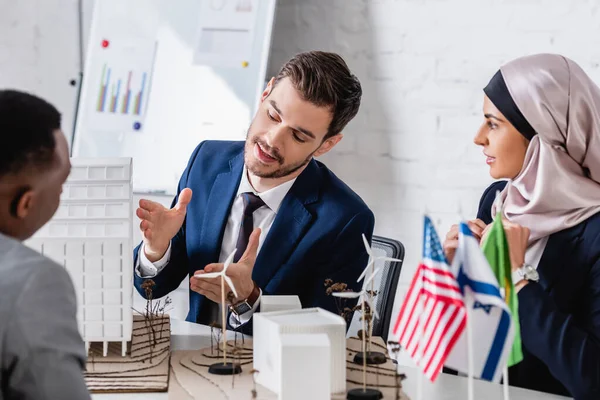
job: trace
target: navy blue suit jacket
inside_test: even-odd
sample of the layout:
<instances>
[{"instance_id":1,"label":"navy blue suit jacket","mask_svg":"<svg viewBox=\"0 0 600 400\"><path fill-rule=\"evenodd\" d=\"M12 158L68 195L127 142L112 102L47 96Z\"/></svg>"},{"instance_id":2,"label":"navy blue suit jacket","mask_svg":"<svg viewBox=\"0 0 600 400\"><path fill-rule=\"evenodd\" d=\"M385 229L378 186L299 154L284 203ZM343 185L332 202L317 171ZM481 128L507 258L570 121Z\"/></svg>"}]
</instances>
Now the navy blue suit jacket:
<instances>
[{"instance_id":1,"label":"navy blue suit jacket","mask_svg":"<svg viewBox=\"0 0 600 400\"><path fill-rule=\"evenodd\" d=\"M540 276L539 283L530 283L521 289L518 295L520 321L524 360L509 369L509 383L516 386L575 397L577 399L600 399L600 214L596 214L580 224L551 235L537 269ZM491 209L496 191L504 188L507 182L496 182L485 191L480 202L478 217L488 225L491 221Z\"/></svg>"},{"instance_id":2,"label":"navy blue suit jacket","mask_svg":"<svg viewBox=\"0 0 600 400\"><path fill-rule=\"evenodd\" d=\"M369 260L360 235L364 233L371 241L374 224L374 215L360 197L356 194L320 162L312 160L298 177L281 204L276 217L257 257L252 276L265 295L298 295L303 307L321 307L338 314L334 299L325 293L324 280L329 278L336 282L346 282L351 289L358 291L361 285L355 282ZM244 142L216 141L205 141L198 146L193 153L179 183L178 192L187 187L194 191L182 228L172 240L172 251L170 261L153 280L157 283L153 290L153 298L162 297L178 287L183 279L211 263L218 262L223 235L233 201L240 182L244 160L243 154ZM190 308L186 321L209 324L208 309L210 301L203 296L190 290L189 296ZM145 296L141 286L144 280L134 273L134 283L140 295ZM134 251L134 266L138 255L139 246ZM249 322L245 330L252 329Z\"/></svg>"}]
</instances>

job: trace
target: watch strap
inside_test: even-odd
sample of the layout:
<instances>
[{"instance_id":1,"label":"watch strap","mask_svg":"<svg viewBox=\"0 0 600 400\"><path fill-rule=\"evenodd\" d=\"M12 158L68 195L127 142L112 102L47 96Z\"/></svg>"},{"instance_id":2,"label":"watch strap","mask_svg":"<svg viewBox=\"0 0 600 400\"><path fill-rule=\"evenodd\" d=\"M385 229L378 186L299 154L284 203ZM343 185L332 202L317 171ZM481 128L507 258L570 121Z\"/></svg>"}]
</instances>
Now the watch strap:
<instances>
[{"instance_id":1,"label":"watch strap","mask_svg":"<svg viewBox=\"0 0 600 400\"><path fill-rule=\"evenodd\" d=\"M519 281L524 280L525 280L525 277L521 269L516 270L512 271L512 275L511 276L513 284L517 284Z\"/></svg>"},{"instance_id":2,"label":"watch strap","mask_svg":"<svg viewBox=\"0 0 600 400\"><path fill-rule=\"evenodd\" d=\"M230 306L230 310L239 316L251 310L258 299L260 295L260 290L257 284L254 281L254 286L252 291L248 298L244 300Z\"/></svg>"},{"instance_id":3,"label":"watch strap","mask_svg":"<svg viewBox=\"0 0 600 400\"><path fill-rule=\"evenodd\" d=\"M256 283L255 281L253 289L251 293L245 301L252 307L256 302L258 299L260 295L260 289Z\"/></svg>"}]
</instances>

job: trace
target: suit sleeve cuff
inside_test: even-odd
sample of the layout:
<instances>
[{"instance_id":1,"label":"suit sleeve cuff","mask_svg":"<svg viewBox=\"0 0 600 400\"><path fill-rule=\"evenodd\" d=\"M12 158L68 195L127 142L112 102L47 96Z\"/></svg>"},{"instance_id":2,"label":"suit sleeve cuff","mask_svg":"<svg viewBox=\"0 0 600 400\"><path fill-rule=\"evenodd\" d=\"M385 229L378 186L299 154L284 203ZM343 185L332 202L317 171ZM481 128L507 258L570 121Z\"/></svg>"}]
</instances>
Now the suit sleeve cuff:
<instances>
[{"instance_id":1,"label":"suit sleeve cuff","mask_svg":"<svg viewBox=\"0 0 600 400\"><path fill-rule=\"evenodd\" d=\"M169 247L162 258L153 263L154 262L149 261L145 254L144 250L145 246L144 244L141 245L138 253L137 264L135 268L136 273L139 277L144 278L151 278L156 276L168 263L170 259L171 253L171 243L169 243Z\"/></svg>"}]
</instances>

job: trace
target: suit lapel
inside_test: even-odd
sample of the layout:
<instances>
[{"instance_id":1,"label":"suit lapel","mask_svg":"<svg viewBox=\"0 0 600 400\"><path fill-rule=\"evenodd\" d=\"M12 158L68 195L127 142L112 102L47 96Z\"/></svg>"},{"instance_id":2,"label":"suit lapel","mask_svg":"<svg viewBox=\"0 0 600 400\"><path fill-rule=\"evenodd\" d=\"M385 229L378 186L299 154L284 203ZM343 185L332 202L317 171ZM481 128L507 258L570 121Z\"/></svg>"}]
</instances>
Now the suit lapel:
<instances>
[{"instance_id":1,"label":"suit lapel","mask_svg":"<svg viewBox=\"0 0 600 400\"><path fill-rule=\"evenodd\" d=\"M224 232L228 219L231 207L240 181L243 168L243 152L230 160L229 164L230 170L217 175L210 192L205 211L202 229L201 252L209 255L208 262L217 262L222 242Z\"/></svg>"},{"instance_id":2,"label":"suit lapel","mask_svg":"<svg viewBox=\"0 0 600 400\"><path fill-rule=\"evenodd\" d=\"M296 181L284 199L257 258L253 272L253 278L260 287L265 288L280 267L286 262L312 222L314 217L305 206L317 201L321 182L321 176L316 161L312 160L298 177Z\"/></svg>"}]
</instances>

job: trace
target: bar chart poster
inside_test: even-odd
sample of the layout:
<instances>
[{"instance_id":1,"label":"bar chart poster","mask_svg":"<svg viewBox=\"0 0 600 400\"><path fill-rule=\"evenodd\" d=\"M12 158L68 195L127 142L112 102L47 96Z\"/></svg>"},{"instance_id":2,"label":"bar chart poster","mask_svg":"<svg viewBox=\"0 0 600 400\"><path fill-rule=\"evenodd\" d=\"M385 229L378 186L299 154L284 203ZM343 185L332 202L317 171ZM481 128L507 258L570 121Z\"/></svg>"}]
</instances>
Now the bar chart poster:
<instances>
[{"instance_id":1,"label":"bar chart poster","mask_svg":"<svg viewBox=\"0 0 600 400\"><path fill-rule=\"evenodd\" d=\"M100 48L96 53L96 59L92 62L93 67L88 78L89 89L87 95L93 97L86 102L88 106L88 127L94 131L119 133L138 132L143 131L145 113L151 87L152 72L156 47L154 41L124 41L105 39L99 43Z\"/></svg>"}]
</instances>

